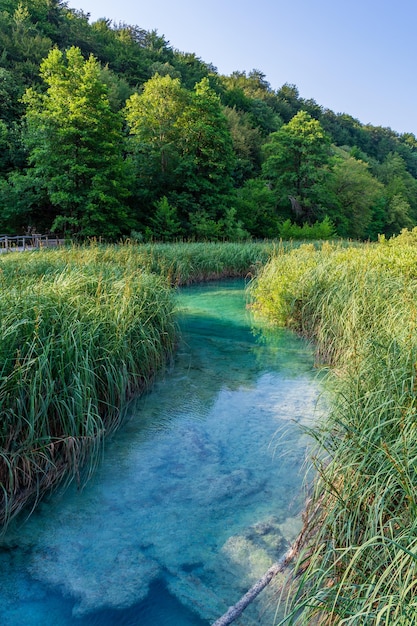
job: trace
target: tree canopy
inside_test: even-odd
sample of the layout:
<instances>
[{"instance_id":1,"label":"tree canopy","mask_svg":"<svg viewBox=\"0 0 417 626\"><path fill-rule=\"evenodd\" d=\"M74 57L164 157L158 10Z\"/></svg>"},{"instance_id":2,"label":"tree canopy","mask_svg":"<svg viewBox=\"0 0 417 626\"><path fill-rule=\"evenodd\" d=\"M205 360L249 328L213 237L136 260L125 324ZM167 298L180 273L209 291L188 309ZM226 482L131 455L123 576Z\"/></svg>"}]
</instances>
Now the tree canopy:
<instances>
[{"instance_id":1,"label":"tree canopy","mask_svg":"<svg viewBox=\"0 0 417 626\"><path fill-rule=\"evenodd\" d=\"M55 48L41 64L40 73L47 87L46 93L37 93L31 87L25 92L24 101L27 106L24 136L29 153L26 177L36 183L39 193L39 203L44 203L44 209L52 220L51 230L65 228L81 236L107 236L114 238L121 235L131 225L125 200L130 194L127 162L123 159L122 120L121 115L112 111L98 61L92 55L85 61L79 48L72 47L65 54Z\"/></svg>"},{"instance_id":2,"label":"tree canopy","mask_svg":"<svg viewBox=\"0 0 417 626\"><path fill-rule=\"evenodd\" d=\"M211 239L250 237L277 237L285 233L297 233L327 218L340 236L377 239L378 234L391 235L417 223L417 139L412 133L399 134L389 129L362 123L347 113L336 113L301 97L296 85L287 83L274 90L260 69L223 76L192 52L179 52L155 31L149 32L139 26L101 19L91 24L85 11L70 9L62 0L0 0L0 231L13 233L32 228L68 233L83 238L95 235L112 241L135 232L142 238L174 239L179 237Z\"/></svg>"}]
</instances>

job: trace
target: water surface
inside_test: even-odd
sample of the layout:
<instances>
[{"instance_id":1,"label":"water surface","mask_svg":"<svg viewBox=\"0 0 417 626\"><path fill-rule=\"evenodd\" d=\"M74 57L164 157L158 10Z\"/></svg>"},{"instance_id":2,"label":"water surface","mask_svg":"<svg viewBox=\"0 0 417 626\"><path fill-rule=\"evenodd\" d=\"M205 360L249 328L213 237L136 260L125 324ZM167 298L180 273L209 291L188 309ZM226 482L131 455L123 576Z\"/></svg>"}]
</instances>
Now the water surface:
<instances>
[{"instance_id":1,"label":"water surface","mask_svg":"<svg viewBox=\"0 0 417 626\"><path fill-rule=\"evenodd\" d=\"M127 424L107 442L104 458L98 471L81 492L74 487L46 499L24 525L20 520L8 533L0 547L0 623L4 626L114 626L207 626L222 614L282 555L300 527L299 514L302 504L302 469L306 443L298 424L312 420L319 391L309 345L286 331L266 331L255 326L247 309L243 282L231 281L183 289L178 298L182 338L174 364L148 394L130 406ZM272 624L275 600L265 592L235 624Z\"/></svg>"}]
</instances>

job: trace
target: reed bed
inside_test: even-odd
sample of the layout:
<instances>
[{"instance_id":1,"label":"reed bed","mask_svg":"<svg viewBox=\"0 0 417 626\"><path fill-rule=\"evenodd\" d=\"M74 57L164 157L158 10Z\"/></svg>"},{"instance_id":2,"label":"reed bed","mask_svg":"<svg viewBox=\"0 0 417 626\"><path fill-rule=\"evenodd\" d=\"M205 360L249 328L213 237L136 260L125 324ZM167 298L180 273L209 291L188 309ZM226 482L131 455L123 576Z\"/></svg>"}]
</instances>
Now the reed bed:
<instances>
[{"instance_id":1,"label":"reed bed","mask_svg":"<svg viewBox=\"0 0 417 626\"><path fill-rule=\"evenodd\" d=\"M1 258L0 269L0 521L5 525L27 502L35 502L43 492L63 479L77 477L90 471L99 457L103 436L119 424L123 408L132 395L144 389L173 352L176 339L176 329L172 291L164 278L113 263L98 264L84 255L81 262L77 262L74 251L70 251L71 261L61 254L26 253Z\"/></svg>"},{"instance_id":2,"label":"reed bed","mask_svg":"<svg viewBox=\"0 0 417 626\"><path fill-rule=\"evenodd\" d=\"M89 246L83 250L85 254L90 255L93 250L98 262L103 263L110 262L126 264L130 267L141 268L149 272L165 276L173 286L183 285L215 279L250 276L255 275L260 267L265 264L275 249L284 244L265 241L260 243L248 242L237 243L221 242L208 242L204 243L182 242L172 244L168 243L153 243L134 245L129 243L113 246ZM78 248L77 255L81 253Z\"/></svg>"},{"instance_id":3,"label":"reed bed","mask_svg":"<svg viewBox=\"0 0 417 626\"><path fill-rule=\"evenodd\" d=\"M103 266L116 264L135 271L139 269L165 277L175 286L222 278L254 275L278 249L290 249L301 244L297 243L273 241L232 243L228 242L213 242L199 243L193 242L136 244L127 242L116 245L103 245L94 241L87 245L63 247L59 249L48 249L24 254L29 256L31 260L28 268L14 255L9 255L10 270L17 275L33 275L54 273L69 266L98 265Z\"/></svg>"},{"instance_id":4,"label":"reed bed","mask_svg":"<svg viewBox=\"0 0 417 626\"><path fill-rule=\"evenodd\" d=\"M6 527L9 521L30 503L34 506L45 492L65 480L85 480L99 459L104 436L119 425L128 400L146 388L174 351L177 337L173 286L228 276L253 276L278 245L271 243L209 243L159 244L106 246L93 242L89 245L4 255L0 258L0 526Z\"/></svg>"},{"instance_id":5,"label":"reed bed","mask_svg":"<svg viewBox=\"0 0 417 626\"><path fill-rule=\"evenodd\" d=\"M345 249L327 243L317 250L310 246L286 254L280 253L265 267L253 289L256 305L275 323L286 324L316 342L318 362L331 367L332 403L328 416L309 432L317 444L311 460L317 472L305 516L303 543L290 583L285 624L353 625L376 624L395 626L417 623L417 229L377 244Z\"/></svg>"}]
</instances>

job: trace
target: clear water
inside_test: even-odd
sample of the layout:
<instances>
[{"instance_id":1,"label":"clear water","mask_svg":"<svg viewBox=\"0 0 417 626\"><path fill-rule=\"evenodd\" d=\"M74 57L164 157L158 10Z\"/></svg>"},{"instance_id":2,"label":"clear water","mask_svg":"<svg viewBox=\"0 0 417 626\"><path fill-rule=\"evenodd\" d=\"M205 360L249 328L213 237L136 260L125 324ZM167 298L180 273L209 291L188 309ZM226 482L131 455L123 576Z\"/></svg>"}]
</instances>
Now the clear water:
<instances>
[{"instance_id":1,"label":"clear water","mask_svg":"<svg viewBox=\"0 0 417 626\"><path fill-rule=\"evenodd\" d=\"M114 626L206 626L216 619L247 590L284 551L301 526L298 515L302 505L302 484L306 442L298 425L313 419L319 386L313 370L313 358L307 343L285 331L270 332L255 326L246 307L243 282L233 281L188 288L179 293L178 302L183 338L173 365L151 392L131 406L127 423L107 444L104 459L98 471L81 492L75 486L44 501L24 525L21 521L9 530L0 547L0 624L4 626ZM270 592L264 592L235 624L272 624L276 601Z\"/></svg>"}]
</instances>

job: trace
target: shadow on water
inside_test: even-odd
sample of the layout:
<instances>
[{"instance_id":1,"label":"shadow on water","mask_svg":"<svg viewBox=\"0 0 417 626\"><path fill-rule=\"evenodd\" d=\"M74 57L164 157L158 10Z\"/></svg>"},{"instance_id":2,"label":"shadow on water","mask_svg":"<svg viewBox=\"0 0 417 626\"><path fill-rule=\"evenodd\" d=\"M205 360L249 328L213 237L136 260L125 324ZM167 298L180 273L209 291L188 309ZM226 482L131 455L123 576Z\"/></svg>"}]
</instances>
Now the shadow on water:
<instances>
[{"instance_id":1,"label":"shadow on water","mask_svg":"<svg viewBox=\"0 0 417 626\"><path fill-rule=\"evenodd\" d=\"M156 626L198 626L208 626L210 622L200 618L185 607L168 591L163 580L159 579L151 584L149 590L146 600L125 609L116 610L110 609L99 611L77 621L78 626L139 626L143 624L152 624Z\"/></svg>"},{"instance_id":2,"label":"shadow on water","mask_svg":"<svg viewBox=\"0 0 417 626\"><path fill-rule=\"evenodd\" d=\"M285 550L299 529L302 504L302 468L307 446L298 425L312 420L319 391L309 345L285 331L261 333L246 307L243 281L190 287L177 294L182 339L172 368L157 381L153 390L132 404L126 424L108 443L103 462L94 477L81 492L74 487L45 499L26 523L13 525L0 547L0 625L5 626L108 626L112 625L169 626L204 626L215 620L248 589ZM272 624L275 599L265 591L261 600L246 610L238 625Z\"/></svg>"},{"instance_id":3,"label":"shadow on water","mask_svg":"<svg viewBox=\"0 0 417 626\"><path fill-rule=\"evenodd\" d=\"M201 618L179 602L176 597L170 594L163 580L159 579L153 582L150 586L148 594L145 600L125 608L115 609L109 608L91 612L87 616L76 618L72 615L74 601L50 589L37 589L38 600L23 607L16 607L5 615L0 623L4 626L11 624L17 624L24 626L29 623L38 626L54 626L58 624L66 626L140 626L147 624L157 626L209 626L210 622ZM0 616L4 612L0 611Z\"/></svg>"}]
</instances>

